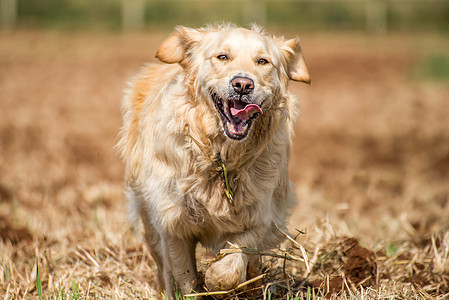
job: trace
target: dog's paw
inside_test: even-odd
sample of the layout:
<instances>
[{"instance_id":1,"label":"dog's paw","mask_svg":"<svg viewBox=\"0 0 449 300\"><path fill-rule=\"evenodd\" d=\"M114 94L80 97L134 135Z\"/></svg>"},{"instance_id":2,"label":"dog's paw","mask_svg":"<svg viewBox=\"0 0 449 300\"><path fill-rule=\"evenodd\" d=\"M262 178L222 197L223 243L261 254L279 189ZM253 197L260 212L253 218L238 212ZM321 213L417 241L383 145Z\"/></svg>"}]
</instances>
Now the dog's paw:
<instances>
[{"instance_id":1,"label":"dog's paw","mask_svg":"<svg viewBox=\"0 0 449 300\"><path fill-rule=\"evenodd\" d=\"M226 256L220 260L211 264L211 265L207 270L205 276L205 284L208 290L212 291L227 290L234 288L239 284L246 280L247 270L247 266L248 260L246 254L237 253L235 254L231 254Z\"/></svg>"}]
</instances>

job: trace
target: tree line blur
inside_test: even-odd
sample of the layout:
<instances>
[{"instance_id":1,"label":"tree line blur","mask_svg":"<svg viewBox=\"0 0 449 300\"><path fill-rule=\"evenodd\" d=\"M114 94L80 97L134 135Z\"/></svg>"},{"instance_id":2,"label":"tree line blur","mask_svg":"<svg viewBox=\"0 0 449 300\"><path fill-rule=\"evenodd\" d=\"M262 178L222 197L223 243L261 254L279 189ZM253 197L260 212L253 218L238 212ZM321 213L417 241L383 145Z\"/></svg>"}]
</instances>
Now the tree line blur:
<instances>
[{"instance_id":1,"label":"tree line blur","mask_svg":"<svg viewBox=\"0 0 449 300\"><path fill-rule=\"evenodd\" d=\"M273 28L301 28L301 30L331 30L364 31L383 33L390 31L414 30L419 31L449 31L449 0L431 0L427 1L409 0L298 0L151 0L0 0L0 19L2 28L49 28L79 30L96 29L116 31L121 30L164 29L180 24L194 27L217 21L229 21L242 25L254 22Z\"/></svg>"}]
</instances>

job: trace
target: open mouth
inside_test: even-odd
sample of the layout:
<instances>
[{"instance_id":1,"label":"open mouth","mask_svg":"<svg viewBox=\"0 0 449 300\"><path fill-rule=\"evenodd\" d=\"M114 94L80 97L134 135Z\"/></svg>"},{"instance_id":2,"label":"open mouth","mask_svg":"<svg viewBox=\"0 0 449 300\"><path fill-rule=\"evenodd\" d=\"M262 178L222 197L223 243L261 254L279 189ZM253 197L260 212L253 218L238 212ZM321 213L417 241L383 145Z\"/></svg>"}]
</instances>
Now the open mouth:
<instances>
[{"instance_id":1,"label":"open mouth","mask_svg":"<svg viewBox=\"0 0 449 300\"><path fill-rule=\"evenodd\" d=\"M228 137L233 139L240 140L246 137L253 121L258 115L263 113L263 112L260 106L256 104L250 104L239 99L224 99L220 97L216 93L212 94L212 98L219 113L223 123L223 128L225 133Z\"/></svg>"}]
</instances>

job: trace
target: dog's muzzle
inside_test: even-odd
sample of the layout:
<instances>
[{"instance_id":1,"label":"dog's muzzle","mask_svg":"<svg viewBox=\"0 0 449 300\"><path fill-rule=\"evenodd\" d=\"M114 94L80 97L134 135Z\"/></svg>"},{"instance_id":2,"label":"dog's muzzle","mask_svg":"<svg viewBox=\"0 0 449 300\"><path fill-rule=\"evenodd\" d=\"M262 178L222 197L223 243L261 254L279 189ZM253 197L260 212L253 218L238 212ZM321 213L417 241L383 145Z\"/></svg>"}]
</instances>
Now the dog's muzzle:
<instances>
[{"instance_id":1,"label":"dog's muzzle","mask_svg":"<svg viewBox=\"0 0 449 300\"><path fill-rule=\"evenodd\" d=\"M226 136L232 139L240 140L246 137L253 121L258 115L264 113L259 105L245 102L240 95L233 96L230 98L223 98L214 93L211 95L223 123L223 128Z\"/></svg>"}]
</instances>

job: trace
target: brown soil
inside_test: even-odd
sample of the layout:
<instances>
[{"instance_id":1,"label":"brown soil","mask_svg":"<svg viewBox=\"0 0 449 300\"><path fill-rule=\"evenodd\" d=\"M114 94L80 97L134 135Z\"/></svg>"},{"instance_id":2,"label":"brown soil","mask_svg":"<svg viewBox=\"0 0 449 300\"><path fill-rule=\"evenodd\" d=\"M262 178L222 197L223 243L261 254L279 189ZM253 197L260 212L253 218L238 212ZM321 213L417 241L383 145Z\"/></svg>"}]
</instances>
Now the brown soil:
<instances>
[{"instance_id":1,"label":"brown soil","mask_svg":"<svg viewBox=\"0 0 449 300\"><path fill-rule=\"evenodd\" d=\"M9 242L15 245L21 242L28 242L32 241L33 237L32 233L27 229L29 228L18 226L14 226L10 224L9 220L4 217L0 216L0 239L5 243Z\"/></svg>"}]
</instances>

